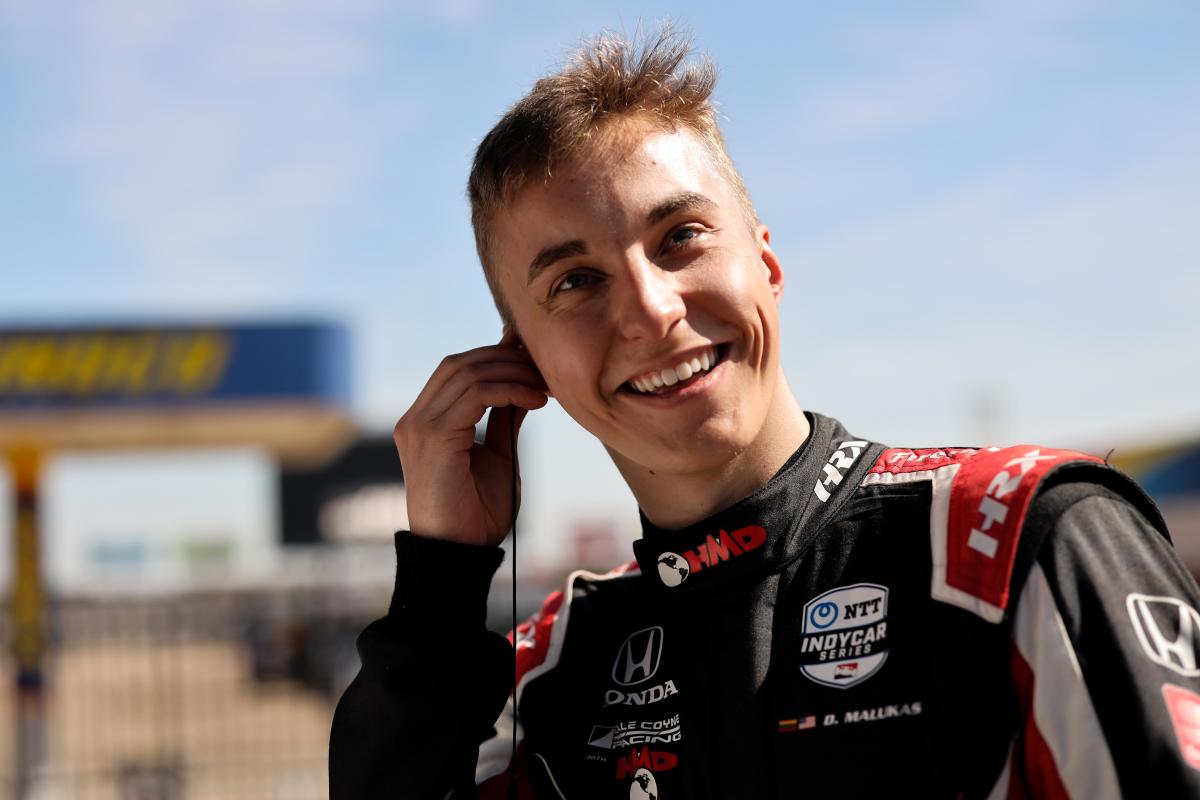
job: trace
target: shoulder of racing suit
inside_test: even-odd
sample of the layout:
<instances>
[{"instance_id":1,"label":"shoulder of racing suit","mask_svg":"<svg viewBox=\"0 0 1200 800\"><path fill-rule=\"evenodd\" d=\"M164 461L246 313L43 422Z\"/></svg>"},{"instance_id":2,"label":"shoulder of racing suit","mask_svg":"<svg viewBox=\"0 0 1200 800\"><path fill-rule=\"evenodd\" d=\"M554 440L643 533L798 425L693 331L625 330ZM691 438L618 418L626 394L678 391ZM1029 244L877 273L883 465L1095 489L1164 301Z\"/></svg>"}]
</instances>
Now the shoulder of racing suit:
<instances>
[{"instance_id":1,"label":"shoulder of racing suit","mask_svg":"<svg viewBox=\"0 0 1200 800\"><path fill-rule=\"evenodd\" d=\"M936 600L968 611L991 623L1000 623L1003 619L1049 527L1027 525L1033 500L1046 489L1067 481L1090 482L1116 492L1140 511L1165 538L1170 536L1155 504L1136 483L1095 456L1076 451L1029 445L1016 445L1003 448L890 448L882 452L863 480L861 486L904 484L927 481L931 484L930 553L932 564L931 596Z\"/></svg>"}]
</instances>

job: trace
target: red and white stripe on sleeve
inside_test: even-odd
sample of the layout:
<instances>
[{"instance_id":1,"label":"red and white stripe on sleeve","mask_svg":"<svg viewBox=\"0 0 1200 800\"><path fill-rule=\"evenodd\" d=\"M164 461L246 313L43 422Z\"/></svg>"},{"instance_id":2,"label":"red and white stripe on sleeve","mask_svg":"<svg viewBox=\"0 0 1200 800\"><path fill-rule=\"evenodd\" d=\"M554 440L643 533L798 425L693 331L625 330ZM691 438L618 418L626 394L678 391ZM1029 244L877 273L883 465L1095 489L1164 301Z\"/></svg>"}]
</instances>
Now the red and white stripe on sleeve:
<instances>
[{"instance_id":1,"label":"red and white stripe on sleeve","mask_svg":"<svg viewBox=\"0 0 1200 800\"><path fill-rule=\"evenodd\" d=\"M1027 797L1102 800L1121 797L1114 763L1073 647L1042 567L1035 563L1019 597L1014 620L1011 669L1023 720L1008 761L988 800Z\"/></svg>"}]
</instances>

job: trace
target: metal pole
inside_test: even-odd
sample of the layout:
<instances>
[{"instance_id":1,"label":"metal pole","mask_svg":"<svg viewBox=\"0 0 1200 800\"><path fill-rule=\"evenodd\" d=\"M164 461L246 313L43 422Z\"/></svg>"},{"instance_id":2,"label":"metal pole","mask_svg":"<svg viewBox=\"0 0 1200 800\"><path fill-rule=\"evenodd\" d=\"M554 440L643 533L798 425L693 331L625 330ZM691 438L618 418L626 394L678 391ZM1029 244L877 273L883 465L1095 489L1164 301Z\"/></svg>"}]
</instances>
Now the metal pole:
<instances>
[{"instance_id":1,"label":"metal pole","mask_svg":"<svg viewBox=\"0 0 1200 800\"><path fill-rule=\"evenodd\" d=\"M44 601L38 533L38 494L40 454L36 449L21 448L10 451L8 457L15 490L14 569L10 611L13 631L12 643L16 664L16 722L14 763L16 800L25 800L32 796L34 778L45 761L46 749L43 670L43 633Z\"/></svg>"}]
</instances>

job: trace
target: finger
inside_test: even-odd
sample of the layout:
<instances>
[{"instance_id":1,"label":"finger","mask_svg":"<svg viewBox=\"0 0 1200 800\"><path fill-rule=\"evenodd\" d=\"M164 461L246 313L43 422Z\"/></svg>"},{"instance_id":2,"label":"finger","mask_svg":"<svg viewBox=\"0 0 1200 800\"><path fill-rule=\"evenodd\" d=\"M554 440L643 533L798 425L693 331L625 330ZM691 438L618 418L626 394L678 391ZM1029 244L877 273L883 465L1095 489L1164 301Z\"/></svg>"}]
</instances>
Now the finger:
<instances>
[{"instance_id":1,"label":"finger","mask_svg":"<svg viewBox=\"0 0 1200 800\"><path fill-rule=\"evenodd\" d=\"M448 382L452 380L462 370L472 365L485 362L533 363L527 352L510 344L499 344L486 346L447 356L437 366L414 403L417 405L440 393Z\"/></svg>"},{"instance_id":2,"label":"finger","mask_svg":"<svg viewBox=\"0 0 1200 800\"><path fill-rule=\"evenodd\" d=\"M514 406L528 410L544 407L548 401L544 392L519 383L487 382L477 382L469 386L465 392L434 421L435 425L453 430L463 429L475 426L488 408Z\"/></svg>"},{"instance_id":3,"label":"finger","mask_svg":"<svg viewBox=\"0 0 1200 800\"><path fill-rule=\"evenodd\" d=\"M534 366L527 363L501 362L482 362L465 366L449 381L443 387L437 395L429 397L423 404L423 414L430 416L437 416L443 413L469 391L472 386L479 383L508 383L521 384L544 394L546 389L543 379Z\"/></svg>"},{"instance_id":4,"label":"finger","mask_svg":"<svg viewBox=\"0 0 1200 800\"><path fill-rule=\"evenodd\" d=\"M489 414L484 439L484 447L507 458L513 458L513 443L519 434L521 426L528 412L526 409L514 406L494 407Z\"/></svg>"},{"instance_id":5,"label":"finger","mask_svg":"<svg viewBox=\"0 0 1200 800\"><path fill-rule=\"evenodd\" d=\"M446 385L447 390L453 387L464 387L474 382L489 381L503 381L523 383L540 390L546 389L544 378L532 362L525 360L518 361L481 361L463 366Z\"/></svg>"}]
</instances>

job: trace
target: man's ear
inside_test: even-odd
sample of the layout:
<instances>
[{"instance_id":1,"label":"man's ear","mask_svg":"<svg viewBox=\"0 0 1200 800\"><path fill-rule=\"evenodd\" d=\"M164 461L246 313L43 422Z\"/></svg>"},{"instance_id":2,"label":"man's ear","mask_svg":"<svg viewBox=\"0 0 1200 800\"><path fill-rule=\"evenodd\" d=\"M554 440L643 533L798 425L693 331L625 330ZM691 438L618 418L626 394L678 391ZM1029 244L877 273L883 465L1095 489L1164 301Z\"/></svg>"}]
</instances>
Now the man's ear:
<instances>
[{"instance_id":1,"label":"man's ear","mask_svg":"<svg viewBox=\"0 0 1200 800\"><path fill-rule=\"evenodd\" d=\"M756 235L759 244L763 266L777 303L782 299L784 285L784 276L781 263L770 244L770 233L768 227L760 222L756 227Z\"/></svg>"},{"instance_id":2,"label":"man's ear","mask_svg":"<svg viewBox=\"0 0 1200 800\"><path fill-rule=\"evenodd\" d=\"M528 353L528 349L516 329L514 323L509 322L505 322L503 328L502 342L506 342L511 344ZM547 387L546 394L549 397L554 397L553 393ZM532 361L532 353L529 353L531 359ZM543 375L543 381L545 384L545 379Z\"/></svg>"}]
</instances>

